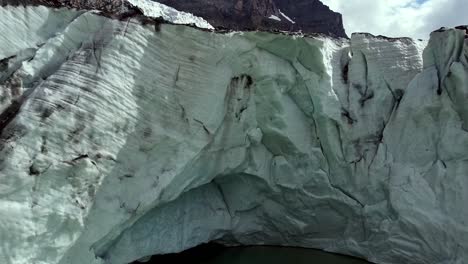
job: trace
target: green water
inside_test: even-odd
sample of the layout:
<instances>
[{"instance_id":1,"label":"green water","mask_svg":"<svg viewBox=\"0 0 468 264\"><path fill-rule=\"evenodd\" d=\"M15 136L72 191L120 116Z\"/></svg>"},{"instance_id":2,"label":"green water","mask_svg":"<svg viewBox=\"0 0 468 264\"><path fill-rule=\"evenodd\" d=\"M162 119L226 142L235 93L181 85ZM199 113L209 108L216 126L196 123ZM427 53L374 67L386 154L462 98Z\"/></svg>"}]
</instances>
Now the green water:
<instances>
[{"instance_id":1,"label":"green water","mask_svg":"<svg viewBox=\"0 0 468 264\"><path fill-rule=\"evenodd\" d=\"M153 256L151 260L146 264L159 263L157 264L176 263L205 264L296 264L369 264L369 262L359 259L351 257L324 252L319 250L299 248L279 247L261 246L228 248L210 245L203 245L178 254L173 254L158 256Z\"/></svg>"},{"instance_id":2,"label":"green water","mask_svg":"<svg viewBox=\"0 0 468 264\"><path fill-rule=\"evenodd\" d=\"M235 248L227 249L218 255L213 257L212 259L206 260L205 264L283 264L287 263L302 264L363 264L368 262L358 259L340 255L332 254L317 250L297 248L271 247L248 247L246 248Z\"/></svg>"}]
</instances>

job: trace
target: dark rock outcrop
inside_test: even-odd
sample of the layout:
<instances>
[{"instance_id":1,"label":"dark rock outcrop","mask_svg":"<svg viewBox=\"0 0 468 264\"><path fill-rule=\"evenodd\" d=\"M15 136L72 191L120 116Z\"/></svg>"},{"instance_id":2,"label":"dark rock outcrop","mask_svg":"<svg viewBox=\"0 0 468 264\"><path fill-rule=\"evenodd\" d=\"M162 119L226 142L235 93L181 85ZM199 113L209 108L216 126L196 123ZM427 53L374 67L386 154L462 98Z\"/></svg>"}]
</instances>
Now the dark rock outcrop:
<instances>
[{"instance_id":1,"label":"dark rock outcrop","mask_svg":"<svg viewBox=\"0 0 468 264\"><path fill-rule=\"evenodd\" d=\"M334 12L318 0L236 0L232 1L224 0L159 0L158 2L162 3L182 11L188 12L204 18L215 27L220 28L226 28L238 30L247 30L252 29L269 30L274 29L290 31L301 31L304 33L321 33L337 37L346 37L341 14ZM279 18L281 21L270 18L272 16Z\"/></svg>"},{"instance_id":2,"label":"dark rock outcrop","mask_svg":"<svg viewBox=\"0 0 468 264\"><path fill-rule=\"evenodd\" d=\"M158 0L157 2L170 6L178 10L191 13L204 18L217 29L248 30L276 30L296 32L300 31L307 34L320 33L336 37L347 37L344 28L341 14L334 12L318 0L213 0ZM43 5L57 8L62 7L75 8L79 10L89 10L93 9L103 11L103 15L114 17L128 16L129 14L142 13L125 1L119 0L0 0L0 6L11 5Z\"/></svg>"}]
</instances>

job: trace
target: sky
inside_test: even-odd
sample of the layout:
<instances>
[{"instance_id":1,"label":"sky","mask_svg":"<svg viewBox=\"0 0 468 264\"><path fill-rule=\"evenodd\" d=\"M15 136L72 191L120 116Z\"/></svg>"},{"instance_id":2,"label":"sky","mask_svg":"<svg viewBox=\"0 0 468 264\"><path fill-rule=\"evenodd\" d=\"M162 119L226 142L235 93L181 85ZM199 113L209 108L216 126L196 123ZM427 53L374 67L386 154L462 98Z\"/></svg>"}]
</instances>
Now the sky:
<instances>
[{"instance_id":1,"label":"sky","mask_svg":"<svg viewBox=\"0 0 468 264\"><path fill-rule=\"evenodd\" d=\"M349 36L354 32L367 32L377 35L383 35L391 37L409 37L421 39L428 39L431 32L444 26L451 27L468 24L468 0L320 0L325 4L329 6L332 10L341 13L343 17L345 29Z\"/></svg>"}]
</instances>

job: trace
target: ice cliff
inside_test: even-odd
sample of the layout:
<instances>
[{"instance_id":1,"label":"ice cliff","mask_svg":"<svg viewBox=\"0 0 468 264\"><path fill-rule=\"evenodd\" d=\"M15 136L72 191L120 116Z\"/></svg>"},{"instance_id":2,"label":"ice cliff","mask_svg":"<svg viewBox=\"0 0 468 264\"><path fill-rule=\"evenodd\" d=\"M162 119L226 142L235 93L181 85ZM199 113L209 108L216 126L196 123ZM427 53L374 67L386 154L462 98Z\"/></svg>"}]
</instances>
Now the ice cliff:
<instances>
[{"instance_id":1,"label":"ice cliff","mask_svg":"<svg viewBox=\"0 0 468 264\"><path fill-rule=\"evenodd\" d=\"M253 32L223 34L179 25L142 23L138 18L114 19L98 13L38 6L5 6L0 8L0 224L0 262L7 264L122 264L154 254L177 252L208 241L216 241L229 245L249 244L285 245L317 248L361 257L377 263L426 263L463 264L468 258L468 105L468 44L465 28L440 30L432 34L429 43L405 39L391 39L364 34L353 34L351 40Z\"/></svg>"}]
</instances>

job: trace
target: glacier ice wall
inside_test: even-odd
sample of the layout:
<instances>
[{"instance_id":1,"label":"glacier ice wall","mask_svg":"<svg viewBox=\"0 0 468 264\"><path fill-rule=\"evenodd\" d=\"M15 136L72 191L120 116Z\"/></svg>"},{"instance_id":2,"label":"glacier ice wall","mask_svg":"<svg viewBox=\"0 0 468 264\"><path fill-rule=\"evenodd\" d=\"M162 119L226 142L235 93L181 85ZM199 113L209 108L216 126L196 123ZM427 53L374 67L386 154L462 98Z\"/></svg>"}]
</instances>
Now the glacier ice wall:
<instances>
[{"instance_id":1,"label":"glacier ice wall","mask_svg":"<svg viewBox=\"0 0 468 264\"><path fill-rule=\"evenodd\" d=\"M0 26L4 33L0 38L0 258L7 264L35 263L40 264L123 264L149 255L177 252L211 240L230 245L285 245L317 248L361 257L377 263L463 263L468 257L468 209L464 204L468 199L468 109L465 103L468 91L468 46L465 29L450 29L433 33L428 44L408 39L390 39L355 33L350 40L293 36L258 32L220 34L177 25L145 26L136 19L118 21L89 12L39 7L7 7L0 8Z\"/></svg>"}]
</instances>

